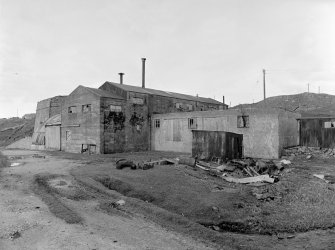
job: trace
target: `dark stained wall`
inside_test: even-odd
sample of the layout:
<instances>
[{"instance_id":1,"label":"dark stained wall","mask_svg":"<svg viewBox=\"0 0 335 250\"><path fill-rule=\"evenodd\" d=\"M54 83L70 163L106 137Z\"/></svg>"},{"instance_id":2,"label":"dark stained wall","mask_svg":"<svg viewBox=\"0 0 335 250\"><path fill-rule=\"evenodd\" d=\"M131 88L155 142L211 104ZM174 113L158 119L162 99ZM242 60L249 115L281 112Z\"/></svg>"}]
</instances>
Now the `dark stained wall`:
<instances>
[{"instance_id":1,"label":"dark stained wall","mask_svg":"<svg viewBox=\"0 0 335 250\"><path fill-rule=\"evenodd\" d=\"M126 147L126 143L125 138L126 140L125 131L126 122L125 111L126 107L125 105L125 101L108 98L102 98L101 103L101 119L101 145L103 153L107 154L110 153L121 152L125 151ZM111 105L121 106L122 110L119 112L111 111L110 106Z\"/></svg>"},{"instance_id":2,"label":"dark stained wall","mask_svg":"<svg viewBox=\"0 0 335 250\"><path fill-rule=\"evenodd\" d=\"M335 146L335 128L333 127L329 128L325 128L324 123L326 122L335 121L335 119L329 118L313 118L309 119L302 119L298 122L300 122L300 145L304 146L315 147L334 148Z\"/></svg>"},{"instance_id":3,"label":"dark stained wall","mask_svg":"<svg viewBox=\"0 0 335 250\"><path fill-rule=\"evenodd\" d=\"M128 99L126 105L126 124L125 128L126 140L126 151L144 151L149 149L149 145L150 139L149 137L150 133L149 123L150 118L149 115L148 100L149 98L147 94L143 94L131 92L128 92Z\"/></svg>"}]
</instances>

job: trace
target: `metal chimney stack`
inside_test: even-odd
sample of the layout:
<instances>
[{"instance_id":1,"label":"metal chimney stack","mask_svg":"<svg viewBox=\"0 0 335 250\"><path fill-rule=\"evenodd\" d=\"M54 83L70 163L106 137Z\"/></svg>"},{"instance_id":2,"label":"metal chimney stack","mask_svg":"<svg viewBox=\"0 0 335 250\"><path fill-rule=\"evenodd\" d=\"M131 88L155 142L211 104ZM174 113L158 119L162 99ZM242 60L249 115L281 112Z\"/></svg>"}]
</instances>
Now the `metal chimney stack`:
<instances>
[{"instance_id":1,"label":"metal chimney stack","mask_svg":"<svg viewBox=\"0 0 335 250\"><path fill-rule=\"evenodd\" d=\"M123 82L123 77L124 73L119 73L120 77L120 83L122 86Z\"/></svg>"},{"instance_id":2,"label":"metal chimney stack","mask_svg":"<svg viewBox=\"0 0 335 250\"><path fill-rule=\"evenodd\" d=\"M145 88L145 64L146 58L142 58L142 88Z\"/></svg>"}]
</instances>

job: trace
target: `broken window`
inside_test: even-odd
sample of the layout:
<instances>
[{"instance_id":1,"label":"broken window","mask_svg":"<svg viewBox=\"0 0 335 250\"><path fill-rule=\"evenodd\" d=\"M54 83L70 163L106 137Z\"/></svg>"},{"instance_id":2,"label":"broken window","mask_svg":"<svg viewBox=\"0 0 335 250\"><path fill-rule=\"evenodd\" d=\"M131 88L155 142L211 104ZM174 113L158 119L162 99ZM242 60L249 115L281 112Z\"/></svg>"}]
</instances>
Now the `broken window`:
<instances>
[{"instance_id":1,"label":"broken window","mask_svg":"<svg viewBox=\"0 0 335 250\"><path fill-rule=\"evenodd\" d=\"M249 126L249 116L238 116L237 119L237 127L240 128L248 128Z\"/></svg>"},{"instance_id":2,"label":"broken window","mask_svg":"<svg viewBox=\"0 0 335 250\"><path fill-rule=\"evenodd\" d=\"M122 112L122 109L120 105L110 105L110 111L118 113Z\"/></svg>"},{"instance_id":3,"label":"broken window","mask_svg":"<svg viewBox=\"0 0 335 250\"><path fill-rule=\"evenodd\" d=\"M82 105L82 112L85 113L91 112L91 104L85 104L87 105Z\"/></svg>"},{"instance_id":4,"label":"broken window","mask_svg":"<svg viewBox=\"0 0 335 250\"><path fill-rule=\"evenodd\" d=\"M194 118L189 118L188 121L188 128L191 129L196 129L197 126L196 121Z\"/></svg>"},{"instance_id":5,"label":"broken window","mask_svg":"<svg viewBox=\"0 0 335 250\"><path fill-rule=\"evenodd\" d=\"M71 138L71 131L66 131L66 140L70 140Z\"/></svg>"},{"instance_id":6,"label":"broken window","mask_svg":"<svg viewBox=\"0 0 335 250\"><path fill-rule=\"evenodd\" d=\"M76 106L71 106L69 107L68 108L68 113L76 113Z\"/></svg>"},{"instance_id":7,"label":"broken window","mask_svg":"<svg viewBox=\"0 0 335 250\"><path fill-rule=\"evenodd\" d=\"M155 128L160 128L160 119L155 119Z\"/></svg>"},{"instance_id":8,"label":"broken window","mask_svg":"<svg viewBox=\"0 0 335 250\"><path fill-rule=\"evenodd\" d=\"M327 122L324 123L324 128L335 128L335 121L329 121Z\"/></svg>"}]
</instances>

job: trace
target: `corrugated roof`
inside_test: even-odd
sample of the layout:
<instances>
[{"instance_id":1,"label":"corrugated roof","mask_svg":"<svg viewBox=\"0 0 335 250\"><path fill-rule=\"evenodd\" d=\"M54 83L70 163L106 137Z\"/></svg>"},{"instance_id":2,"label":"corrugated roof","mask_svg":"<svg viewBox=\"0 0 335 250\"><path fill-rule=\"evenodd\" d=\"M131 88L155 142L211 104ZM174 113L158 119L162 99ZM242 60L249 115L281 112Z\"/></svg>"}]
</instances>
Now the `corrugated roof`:
<instances>
[{"instance_id":1,"label":"corrugated roof","mask_svg":"<svg viewBox=\"0 0 335 250\"><path fill-rule=\"evenodd\" d=\"M101 97L106 97L110 98L119 99L123 100L124 98L120 96L114 94L107 91L105 91L100 89L92 88L83 86L81 86L85 88L92 93L97 95Z\"/></svg>"},{"instance_id":2,"label":"corrugated roof","mask_svg":"<svg viewBox=\"0 0 335 250\"><path fill-rule=\"evenodd\" d=\"M155 95L163 96L168 97L181 99L195 101L207 103L218 104L222 104L222 103L211 98L199 97L183 94L165 91L152 89L148 88L143 88L141 87L128 85L115 83L111 82L105 82L107 83L114 86L122 89L126 91L128 91L140 93Z\"/></svg>"}]
</instances>

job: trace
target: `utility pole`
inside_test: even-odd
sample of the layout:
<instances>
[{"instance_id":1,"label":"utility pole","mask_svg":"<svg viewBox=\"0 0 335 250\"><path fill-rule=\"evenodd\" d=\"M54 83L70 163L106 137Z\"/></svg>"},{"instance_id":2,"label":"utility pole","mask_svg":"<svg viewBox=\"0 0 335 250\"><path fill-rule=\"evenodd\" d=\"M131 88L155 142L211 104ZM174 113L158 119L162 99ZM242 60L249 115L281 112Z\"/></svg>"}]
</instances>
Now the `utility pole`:
<instances>
[{"instance_id":1,"label":"utility pole","mask_svg":"<svg viewBox=\"0 0 335 250\"><path fill-rule=\"evenodd\" d=\"M263 71L263 86L264 100L266 99L266 93L265 80L265 76L266 72L264 68Z\"/></svg>"}]
</instances>

